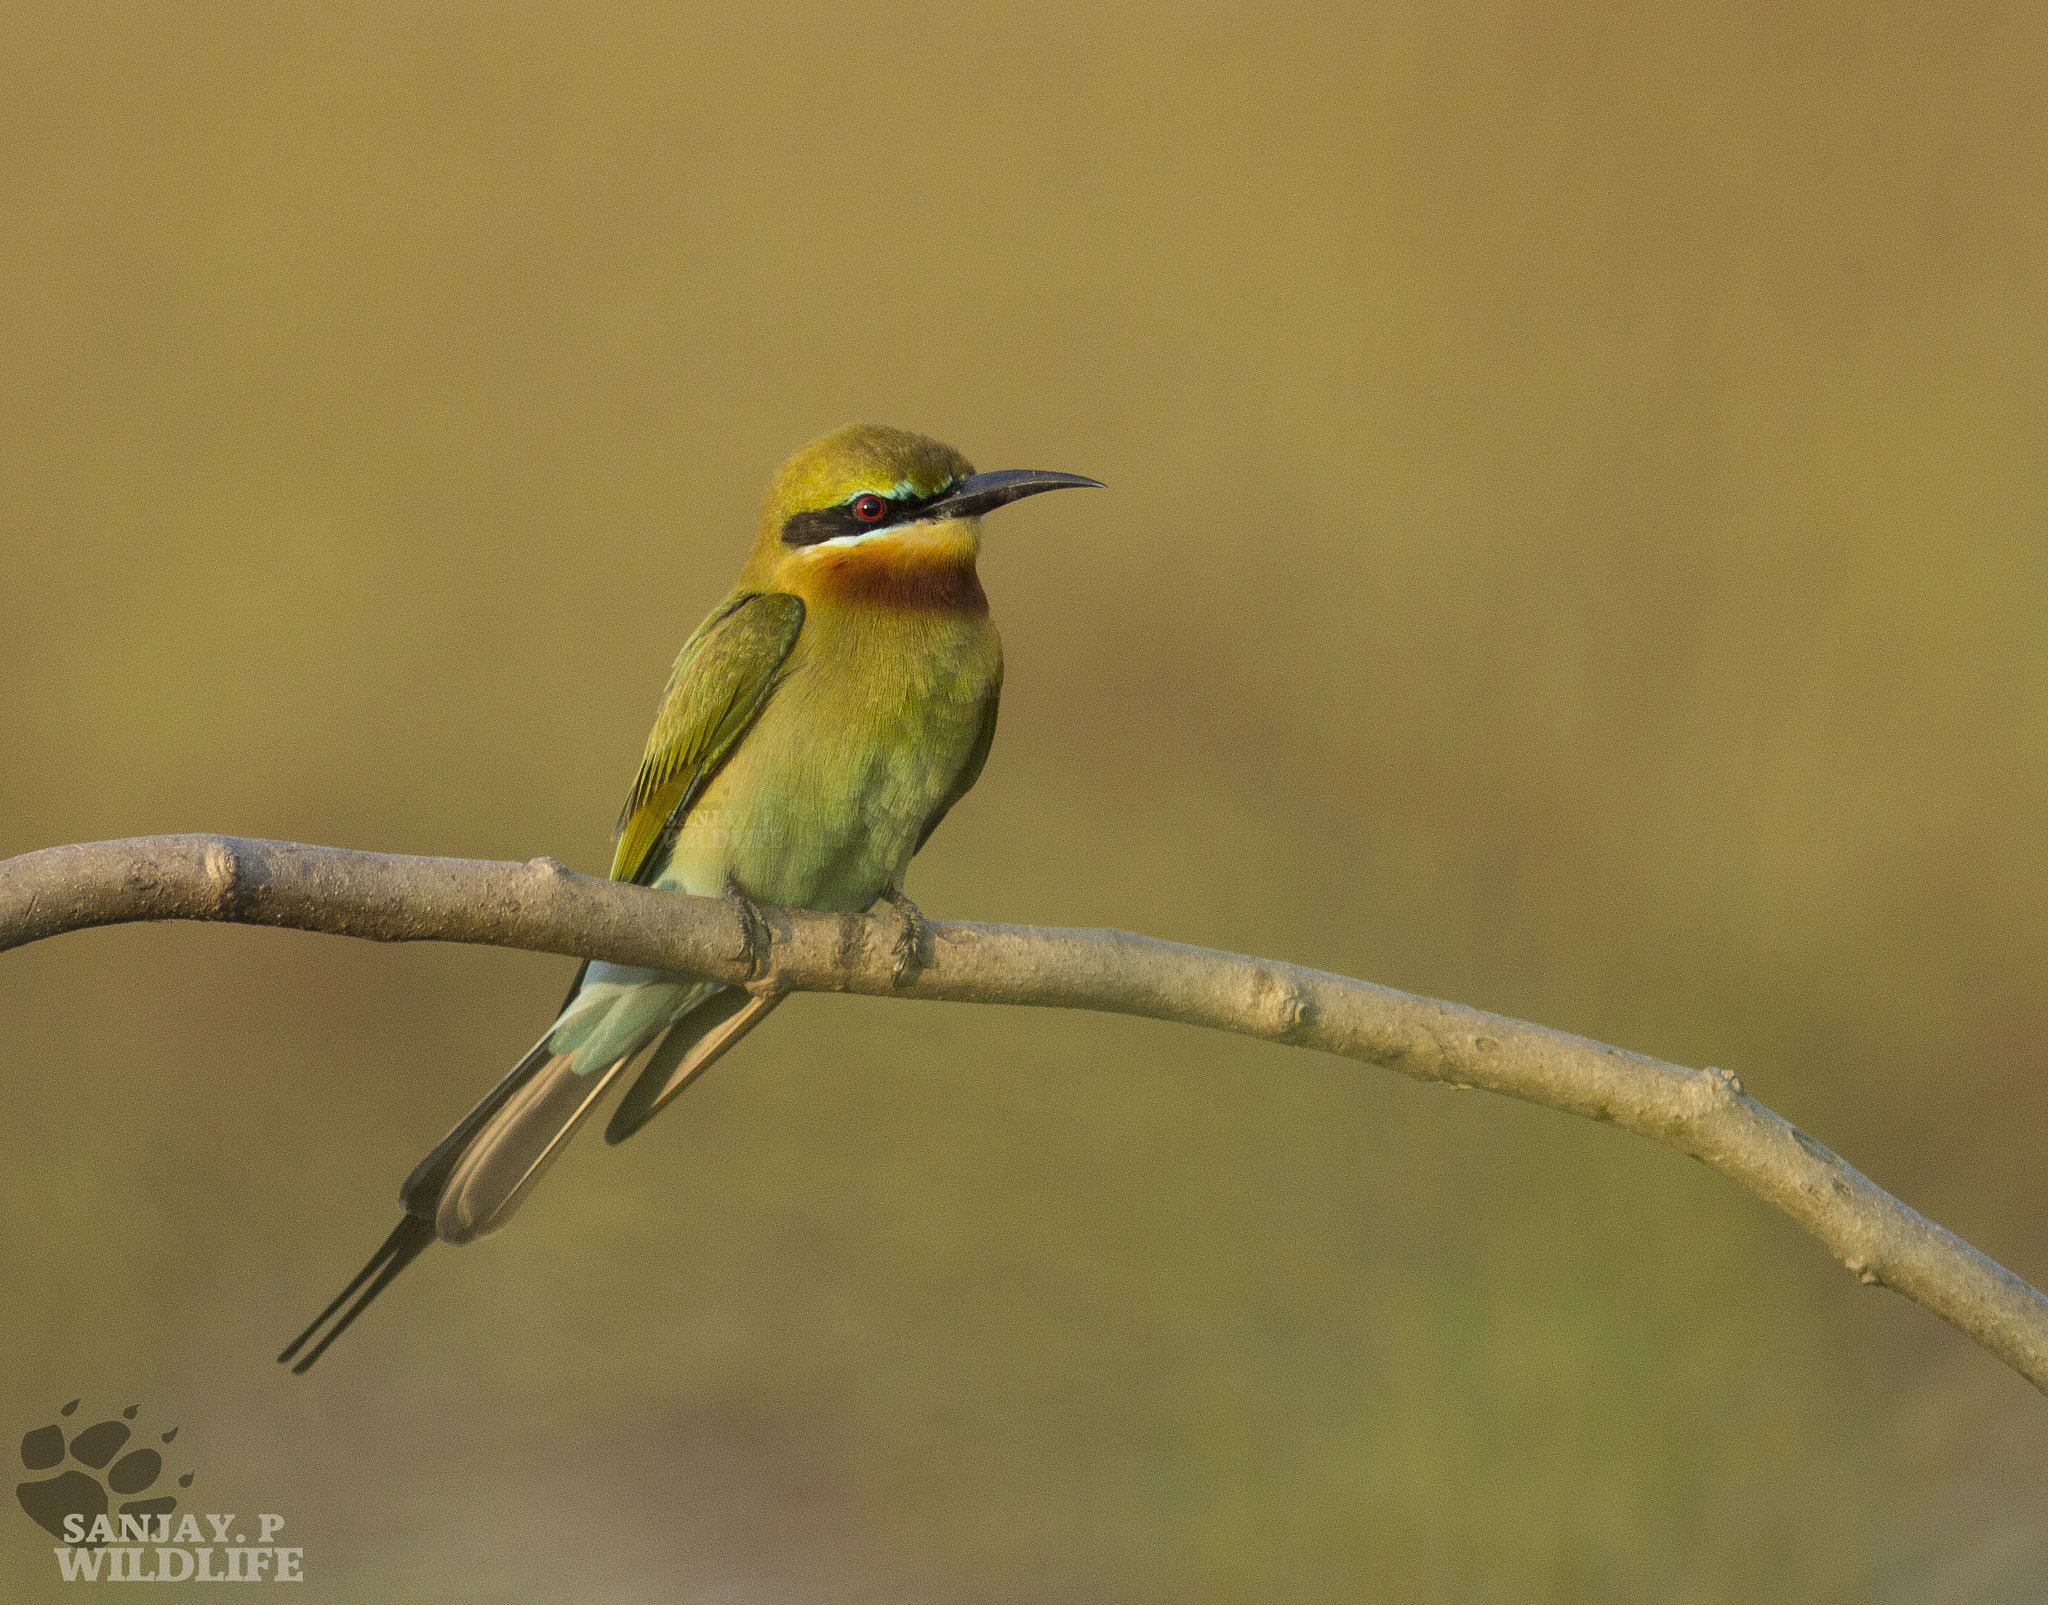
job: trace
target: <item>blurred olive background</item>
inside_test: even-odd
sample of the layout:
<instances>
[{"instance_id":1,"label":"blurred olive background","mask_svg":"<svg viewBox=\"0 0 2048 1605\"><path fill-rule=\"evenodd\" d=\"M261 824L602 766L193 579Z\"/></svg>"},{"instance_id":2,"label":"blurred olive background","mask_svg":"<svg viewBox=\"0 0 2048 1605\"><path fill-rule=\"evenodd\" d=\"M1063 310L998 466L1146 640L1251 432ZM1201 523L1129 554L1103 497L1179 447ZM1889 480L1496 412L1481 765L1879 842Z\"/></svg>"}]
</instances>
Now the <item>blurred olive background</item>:
<instances>
[{"instance_id":1,"label":"blurred olive background","mask_svg":"<svg viewBox=\"0 0 2048 1605\"><path fill-rule=\"evenodd\" d=\"M2048 453L2048 13L2038 6L1301 5L261 7L13 6L0 15L0 850L194 828L597 870L672 653L736 570L767 475L799 443L854 418L936 433L983 465L1086 471L1113 487L992 518L984 567L1011 666L989 771L921 860L910 889L934 915L1121 927L1312 963L1738 1072L1759 1096L2021 1273L2047 1278L2048 1006ZM798 999L636 1143L581 1142L502 1238L428 1258L304 1380L270 1359L388 1230L404 1172L542 1028L573 966L562 959L167 926L76 935L0 959L10 1113L0 1145L3 1433L139 1402L196 1476L186 1508L284 1513L316 1599L815 1601L2009 1601L2048 1592L2048 1402L1924 1312L1850 1280L1814 1241L1699 1165L1613 1130L1306 1055L1135 1020L822 998ZM57 1593L48 1541L14 1510L0 1567L9 1600Z\"/></svg>"}]
</instances>

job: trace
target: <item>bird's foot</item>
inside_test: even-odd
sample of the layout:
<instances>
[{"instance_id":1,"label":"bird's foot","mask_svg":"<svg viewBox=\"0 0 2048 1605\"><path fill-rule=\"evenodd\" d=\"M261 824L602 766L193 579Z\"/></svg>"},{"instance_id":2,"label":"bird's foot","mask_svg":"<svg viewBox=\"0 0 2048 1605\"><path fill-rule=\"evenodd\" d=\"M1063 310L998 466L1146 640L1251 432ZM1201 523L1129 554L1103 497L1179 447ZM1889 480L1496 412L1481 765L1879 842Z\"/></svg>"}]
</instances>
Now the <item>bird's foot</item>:
<instances>
[{"instance_id":1,"label":"bird's foot","mask_svg":"<svg viewBox=\"0 0 2048 1605\"><path fill-rule=\"evenodd\" d=\"M741 929L741 946L731 957L746 960L749 980L760 976L768 964L773 938L772 931L757 905L747 895L734 877L728 874L723 896L733 907Z\"/></svg>"},{"instance_id":2,"label":"bird's foot","mask_svg":"<svg viewBox=\"0 0 2048 1605\"><path fill-rule=\"evenodd\" d=\"M924 935L924 919L918 907L900 888L891 886L884 894L884 900L897 910L902 920L902 927L892 948L896 960L892 973L892 985L901 985L907 973L916 967L921 967Z\"/></svg>"}]
</instances>

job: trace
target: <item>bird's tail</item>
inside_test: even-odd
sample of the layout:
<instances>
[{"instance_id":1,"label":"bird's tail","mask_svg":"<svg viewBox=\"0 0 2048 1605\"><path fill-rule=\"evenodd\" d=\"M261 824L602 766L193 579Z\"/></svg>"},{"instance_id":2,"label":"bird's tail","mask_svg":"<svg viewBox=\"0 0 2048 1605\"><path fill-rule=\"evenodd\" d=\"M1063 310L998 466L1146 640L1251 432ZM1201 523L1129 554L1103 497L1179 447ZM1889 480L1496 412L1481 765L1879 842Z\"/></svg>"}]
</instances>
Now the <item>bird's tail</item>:
<instances>
[{"instance_id":1,"label":"bird's tail","mask_svg":"<svg viewBox=\"0 0 2048 1605\"><path fill-rule=\"evenodd\" d=\"M628 1062L625 1057L595 1075L579 1075L571 1069L571 1055L552 1053L545 1037L412 1171L399 1193L405 1215L363 1269L278 1358L284 1364L306 1349L292 1370L303 1374L413 1260L438 1238L464 1243L502 1224Z\"/></svg>"},{"instance_id":2,"label":"bird's tail","mask_svg":"<svg viewBox=\"0 0 2048 1605\"><path fill-rule=\"evenodd\" d=\"M780 991L756 996L738 987L721 987L676 1020L652 1052L606 1127L605 1142L616 1145L635 1133L783 1000Z\"/></svg>"},{"instance_id":3,"label":"bird's tail","mask_svg":"<svg viewBox=\"0 0 2048 1605\"><path fill-rule=\"evenodd\" d=\"M400 1190L405 1216L355 1278L280 1356L302 1374L394 1279L436 1239L463 1244L502 1226L626 1067L645 1052L645 1067L606 1133L612 1143L634 1132L776 1005L780 994L757 998L738 988L682 982L671 976L636 986L616 1003L632 1005L634 1030L622 1037L617 1027L626 1008L610 1006L594 1031L587 1010L578 1018L580 996L612 981L580 975L562 1014L549 1032L414 1169ZM665 1008L648 1012L646 992L672 989ZM596 1047L598 1063L580 1070Z\"/></svg>"}]
</instances>

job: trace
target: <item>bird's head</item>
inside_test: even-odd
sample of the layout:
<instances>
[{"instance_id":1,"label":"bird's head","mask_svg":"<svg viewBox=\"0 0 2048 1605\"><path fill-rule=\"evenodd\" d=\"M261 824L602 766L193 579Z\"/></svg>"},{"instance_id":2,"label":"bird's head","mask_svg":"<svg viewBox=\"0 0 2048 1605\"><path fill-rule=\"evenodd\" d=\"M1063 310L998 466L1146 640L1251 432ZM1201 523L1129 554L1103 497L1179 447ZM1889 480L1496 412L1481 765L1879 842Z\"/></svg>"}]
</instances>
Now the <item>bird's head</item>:
<instances>
[{"instance_id":1,"label":"bird's head","mask_svg":"<svg viewBox=\"0 0 2048 1605\"><path fill-rule=\"evenodd\" d=\"M914 606L920 596L981 595L972 574L981 534L980 515L1009 502L1050 489L1101 485L1098 481L1071 474L1026 470L979 473L956 449L929 438L882 425L849 425L802 447L779 471L768 489L748 579L806 597L806 601L870 599Z\"/></svg>"}]
</instances>

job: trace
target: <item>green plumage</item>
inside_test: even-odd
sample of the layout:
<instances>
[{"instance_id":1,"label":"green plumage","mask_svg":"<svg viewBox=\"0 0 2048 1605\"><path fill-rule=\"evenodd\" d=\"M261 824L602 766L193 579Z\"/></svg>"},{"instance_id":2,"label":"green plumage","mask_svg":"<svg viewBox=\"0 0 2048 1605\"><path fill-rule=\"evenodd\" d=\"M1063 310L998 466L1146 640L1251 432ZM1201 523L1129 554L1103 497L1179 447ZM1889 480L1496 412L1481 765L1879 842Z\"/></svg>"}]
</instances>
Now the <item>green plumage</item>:
<instances>
[{"instance_id":1,"label":"green plumage","mask_svg":"<svg viewBox=\"0 0 2048 1605\"><path fill-rule=\"evenodd\" d=\"M912 857L980 775L993 739L1002 677L1001 646L975 573L982 511L1040 490L1093 481L1017 472L981 476L951 447L901 431L866 425L828 435L792 458L771 487L741 583L690 636L677 660L621 817L611 877L710 897L734 892L755 903L858 911L900 891ZM636 1060L644 1067L606 1132L613 1142L631 1134L775 1007L781 998L670 973L590 962L546 1035L414 1170L400 1193L406 1217L362 1273L281 1358L289 1359L339 1311L339 1317L296 1367L302 1370L435 1238L461 1243L502 1226L609 1087Z\"/></svg>"},{"instance_id":2,"label":"green plumage","mask_svg":"<svg viewBox=\"0 0 2048 1605\"><path fill-rule=\"evenodd\" d=\"M621 814L611 879L649 883L660 870L672 829L766 703L804 620L804 604L792 594L742 594L715 611L692 635L678 657L629 799Z\"/></svg>"}]
</instances>

